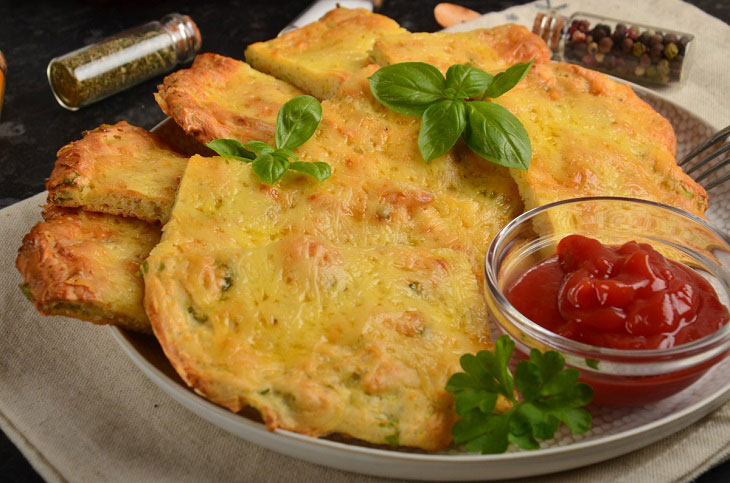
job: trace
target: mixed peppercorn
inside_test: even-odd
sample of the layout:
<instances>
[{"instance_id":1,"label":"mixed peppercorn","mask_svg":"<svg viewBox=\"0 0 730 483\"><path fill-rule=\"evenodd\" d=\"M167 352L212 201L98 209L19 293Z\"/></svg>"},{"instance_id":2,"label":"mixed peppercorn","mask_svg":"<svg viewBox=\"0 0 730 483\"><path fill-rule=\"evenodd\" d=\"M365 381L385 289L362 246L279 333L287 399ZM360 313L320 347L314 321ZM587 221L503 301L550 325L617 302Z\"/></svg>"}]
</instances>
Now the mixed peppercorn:
<instances>
[{"instance_id":1,"label":"mixed peppercorn","mask_svg":"<svg viewBox=\"0 0 730 483\"><path fill-rule=\"evenodd\" d=\"M590 21L583 19L573 19L566 33L564 51L564 57L566 61L642 83L668 84L680 80L687 47L692 39L688 34L679 37L674 33L666 33L652 29L618 23L613 29L608 25L599 23L591 28Z\"/></svg>"}]
</instances>

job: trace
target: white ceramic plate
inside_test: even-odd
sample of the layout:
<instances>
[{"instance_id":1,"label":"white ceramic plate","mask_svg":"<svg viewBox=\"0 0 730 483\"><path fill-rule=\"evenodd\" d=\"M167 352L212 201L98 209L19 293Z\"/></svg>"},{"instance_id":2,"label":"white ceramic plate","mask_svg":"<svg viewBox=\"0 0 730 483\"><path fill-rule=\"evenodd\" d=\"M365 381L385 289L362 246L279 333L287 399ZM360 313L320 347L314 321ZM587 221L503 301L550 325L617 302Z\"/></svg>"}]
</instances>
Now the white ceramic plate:
<instances>
[{"instance_id":1,"label":"white ceramic plate","mask_svg":"<svg viewBox=\"0 0 730 483\"><path fill-rule=\"evenodd\" d=\"M395 450L326 439L318 439L283 430L269 432L259 420L230 412L211 403L188 388L175 373L154 338L125 332L111 327L114 338L135 364L168 395L199 416L229 432L253 443L287 455L330 467L377 476L429 480L469 480L500 479L540 475L579 467L599 462L639 449L688 426L730 399L730 359L726 359L693 385L675 396L645 407L628 409L593 408L594 424L589 433L574 437L563 427L555 439L536 451L513 451L498 455L478 455L451 451L436 453ZM679 157L712 133L712 127L686 110L643 88L635 87L636 92L672 123L677 134ZM713 194L708 217L727 232L729 227L727 210L730 188L729 184ZM155 130L175 144L179 144L174 124L165 121Z\"/></svg>"}]
</instances>

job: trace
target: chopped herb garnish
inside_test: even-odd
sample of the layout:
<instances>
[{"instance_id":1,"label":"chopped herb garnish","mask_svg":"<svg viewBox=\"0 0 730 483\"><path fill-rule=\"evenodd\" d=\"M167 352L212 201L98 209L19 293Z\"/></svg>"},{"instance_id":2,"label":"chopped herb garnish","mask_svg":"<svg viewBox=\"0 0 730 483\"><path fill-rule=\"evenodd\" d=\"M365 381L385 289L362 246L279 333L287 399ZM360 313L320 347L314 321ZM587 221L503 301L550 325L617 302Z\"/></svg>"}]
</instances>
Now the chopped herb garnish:
<instances>
[{"instance_id":1,"label":"chopped herb garnish","mask_svg":"<svg viewBox=\"0 0 730 483\"><path fill-rule=\"evenodd\" d=\"M579 372L573 368L564 369L565 361L559 353L552 351L543 353L534 348L530 354L530 359L519 363L513 377L508 368L515 344L507 335L498 339L494 352L482 351L475 355L466 354L461 357L460 363L465 372L454 374L447 383L446 390L454 395L456 411L461 418L451 429L455 444L464 444L467 450L484 453L503 453L511 442L524 449L539 449L539 440L552 439L561 423L565 424L573 434L585 433L591 427L592 419L590 412L580 408L589 403L594 395L591 386L578 382ZM494 412L499 394L510 401L513 407L503 413ZM519 392L521 399L515 394L515 387Z\"/></svg>"},{"instance_id":2,"label":"chopped herb garnish","mask_svg":"<svg viewBox=\"0 0 730 483\"><path fill-rule=\"evenodd\" d=\"M198 322L200 323L204 323L208 321L208 316L204 313L200 312L199 310L192 306L189 306L187 310L190 315Z\"/></svg>"}]
</instances>

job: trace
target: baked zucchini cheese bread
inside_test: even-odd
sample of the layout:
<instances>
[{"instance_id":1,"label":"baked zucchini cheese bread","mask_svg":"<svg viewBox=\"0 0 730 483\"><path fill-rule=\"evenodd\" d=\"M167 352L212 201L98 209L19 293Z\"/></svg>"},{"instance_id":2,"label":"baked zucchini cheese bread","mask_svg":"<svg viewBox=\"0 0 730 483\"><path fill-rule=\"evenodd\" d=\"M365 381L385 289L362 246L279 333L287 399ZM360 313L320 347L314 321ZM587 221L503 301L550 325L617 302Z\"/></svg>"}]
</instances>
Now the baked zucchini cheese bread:
<instances>
[{"instance_id":1,"label":"baked zucchini cheese bread","mask_svg":"<svg viewBox=\"0 0 730 483\"><path fill-rule=\"evenodd\" d=\"M134 219L73 209L49 206L44 209L44 221L40 222L25 236L15 265L25 280L22 289L40 312L47 315L63 315L99 324L111 324L139 332L150 333L150 325L143 307L143 282L139 267L160 238L160 226Z\"/></svg>"},{"instance_id":2,"label":"baked zucchini cheese bread","mask_svg":"<svg viewBox=\"0 0 730 483\"><path fill-rule=\"evenodd\" d=\"M372 62L382 66L405 62L424 62L433 65L444 73L452 64L469 64L488 71L502 71L516 64L535 60L535 63L550 63L550 52L545 43L537 36L524 27L513 24L506 24L488 29L480 29L459 33L407 33L382 37L375 42L371 54Z\"/></svg>"},{"instance_id":3,"label":"baked zucchini cheese bread","mask_svg":"<svg viewBox=\"0 0 730 483\"><path fill-rule=\"evenodd\" d=\"M86 210L133 217L150 222L163 222L167 220L187 159L154 134L122 121L114 125L103 125L91 131L85 132L82 139L68 144L60 150L53 170L46 183L49 203L69 207L82 207Z\"/></svg>"},{"instance_id":4,"label":"baked zucchini cheese bread","mask_svg":"<svg viewBox=\"0 0 730 483\"><path fill-rule=\"evenodd\" d=\"M201 246L213 246L223 242L230 246L243 247L263 246L290 234L317 236L334 243L366 248L387 245L407 245L434 248L449 248L464 252L472 263L475 275L481 282L483 258L489 242L500 228L516 215L508 211L501 211L496 207L489 209L477 202L445 193L433 192L408 182L376 178L363 178L339 174L322 183L313 182L309 177L289 173L274 188L263 184L253 173L249 166L233 160L195 156L191 159L180 188L174 213L164 229L169 239Z\"/></svg>"},{"instance_id":5,"label":"baked zucchini cheese bread","mask_svg":"<svg viewBox=\"0 0 730 483\"><path fill-rule=\"evenodd\" d=\"M219 138L233 138L246 142L254 140L268 142L273 139L276 116L280 107L290 98L303 94L300 90L285 82L255 70L243 62L215 54L202 54L197 56L192 66L188 69L181 70L167 76L154 96L162 111L174 119L187 133L203 144Z\"/></svg>"},{"instance_id":6,"label":"baked zucchini cheese bread","mask_svg":"<svg viewBox=\"0 0 730 483\"><path fill-rule=\"evenodd\" d=\"M534 66L526 78L512 90L495 100L515 114L526 128L531 140L533 153L529 170L511 170L527 209L564 199L588 196L623 196L650 200L677 207L702 216L707 208L708 200L705 190L681 170L675 161L676 139L670 123L639 98L629 87L613 81L604 75L570 64L554 63ZM574 228L577 223L589 223L598 215L562 213L560 219L550 220L553 227Z\"/></svg>"},{"instance_id":7,"label":"baked zucchini cheese bread","mask_svg":"<svg viewBox=\"0 0 730 483\"><path fill-rule=\"evenodd\" d=\"M269 428L283 428L316 436L336 432L374 443L392 443L432 450L448 446L454 413L444 386L449 376L458 369L459 355L489 347L486 309L469 250L470 238L460 240L467 213L455 213L469 206L404 183L334 176L324 184L301 176L287 176L278 187L267 187L254 178L249 164L217 158L192 157L184 176L170 222L166 225L163 238L147 260L145 278L145 304L157 338L180 376L200 393L235 412L249 404L260 411ZM430 248L451 242L455 248Z\"/></svg>"},{"instance_id":8,"label":"baked zucchini cheese bread","mask_svg":"<svg viewBox=\"0 0 730 483\"><path fill-rule=\"evenodd\" d=\"M319 99L327 99L335 95L341 83L352 74L369 64L368 55L376 39L394 34L406 33L396 22L387 17L369 12L363 9L336 8L325 15L318 21L284 34L274 39L249 45L245 52L246 61L256 69L286 81Z\"/></svg>"}]
</instances>

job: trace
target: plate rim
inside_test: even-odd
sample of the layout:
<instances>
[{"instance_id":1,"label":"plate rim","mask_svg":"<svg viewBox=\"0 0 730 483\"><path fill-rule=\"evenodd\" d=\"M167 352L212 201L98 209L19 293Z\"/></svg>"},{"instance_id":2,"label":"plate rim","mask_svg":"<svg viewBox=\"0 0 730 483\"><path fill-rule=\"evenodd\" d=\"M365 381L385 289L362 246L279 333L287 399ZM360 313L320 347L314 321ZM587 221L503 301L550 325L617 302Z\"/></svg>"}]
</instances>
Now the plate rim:
<instances>
[{"instance_id":1,"label":"plate rim","mask_svg":"<svg viewBox=\"0 0 730 483\"><path fill-rule=\"evenodd\" d=\"M216 411L221 416L235 424L252 425L254 430L277 434L301 441L328 448L367 454L371 456L383 456L398 460L412 460L416 462L472 462L477 463L494 461L532 459L537 456L557 456L572 452L592 449L650 432L657 432L664 427L699 413L698 419L716 407L730 399L730 381L709 395L678 411L653 421L622 432L566 445L527 451L520 451L497 454L436 454L413 453L362 446L308 436L285 430L277 429L272 432L266 429L265 425L216 405L170 378L144 357L129 340L125 331L113 326L108 326L113 337L136 366L159 386L163 385L169 390L206 410ZM718 366L714 366L708 373L715 371ZM709 407L708 412L701 412ZM686 425L675 430L682 430Z\"/></svg>"}]
</instances>

